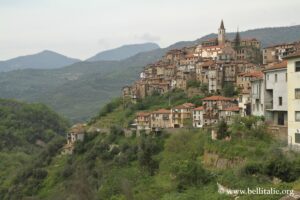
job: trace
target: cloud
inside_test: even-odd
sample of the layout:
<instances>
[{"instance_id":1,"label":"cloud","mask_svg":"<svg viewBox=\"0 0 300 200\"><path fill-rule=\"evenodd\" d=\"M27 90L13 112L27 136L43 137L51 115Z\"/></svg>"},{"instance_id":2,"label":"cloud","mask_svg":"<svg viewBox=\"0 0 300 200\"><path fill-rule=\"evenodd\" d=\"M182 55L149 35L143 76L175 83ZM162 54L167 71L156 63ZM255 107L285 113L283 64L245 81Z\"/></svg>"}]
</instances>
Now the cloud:
<instances>
[{"instance_id":1,"label":"cloud","mask_svg":"<svg viewBox=\"0 0 300 200\"><path fill-rule=\"evenodd\" d=\"M159 42L161 39L159 36L153 35L149 33L145 33L142 35L137 35L133 37L137 40L138 40L146 42Z\"/></svg>"}]
</instances>

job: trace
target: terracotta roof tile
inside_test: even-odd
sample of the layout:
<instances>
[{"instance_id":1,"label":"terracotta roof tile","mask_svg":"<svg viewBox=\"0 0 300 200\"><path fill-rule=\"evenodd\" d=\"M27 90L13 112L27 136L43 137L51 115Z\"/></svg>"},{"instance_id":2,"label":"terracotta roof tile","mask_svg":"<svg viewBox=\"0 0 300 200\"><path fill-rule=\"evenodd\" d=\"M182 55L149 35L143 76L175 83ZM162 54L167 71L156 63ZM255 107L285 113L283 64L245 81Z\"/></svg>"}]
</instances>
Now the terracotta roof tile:
<instances>
[{"instance_id":1,"label":"terracotta roof tile","mask_svg":"<svg viewBox=\"0 0 300 200\"><path fill-rule=\"evenodd\" d=\"M272 70L284 68L287 68L287 61L286 60L278 63L272 63L268 65L264 71Z\"/></svg>"},{"instance_id":2,"label":"terracotta roof tile","mask_svg":"<svg viewBox=\"0 0 300 200\"><path fill-rule=\"evenodd\" d=\"M239 76L247 77L262 78L264 74L263 73L262 71L252 71L250 72L244 72L239 74Z\"/></svg>"},{"instance_id":3,"label":"terracotta roof tile","mask_svg":"<svg viewBox=\"0 0 300 200\"><path fill-rule=\"evenodd\" d=\"M238 106L231 106L233 107L224 108L223 111L239 111L240 110Z\"/></svg>"},{"instance_id":4,"label":"terracotta roof tile","mask_svg":"<svg viewBox=\"0 0 300 200\"><path fill-rule=\"evenodd\" d=\"M205 107L201 106L194 109L196 111L201 111L205 109L203 108Z\"/></svg>"},{"instance_id":5,"label":"terracotta roof tile","mask_svg":"<svg viewBox=\"0 0 300 200\"><path fill-rule=\"evenodd\" d=\"M222 96L211 96L209 97L204 98L201 100L206 101L232 101L235 99L231 98L230 98Z\"/></svg>"},{"instance_id":6,"label":"terracotta roof tile","mask_svg":"<svg viewBox=\"0 0 300 200\"><path fill-rule=\"evenodd\" d=\"M161 109L154 111L151 113L158 114L169 114L172 112L169 110L164 109Z\"/></svg>"},{"instance_id":7,"label":"terracotta roof tile","mask_svg":"<svg viewBox=\"0 0 300 200\"><path fill-rule=\"evenodd\" d=\"M180 109L193 108L195 107L195 105L191 103L184 103L184 104L176 106L177 107L173 107L176 109Z\"/></svg>"},{"instance_id":8,"label":"terracotta roof tile","mask_svg":"<svg viewBox=\"0 0 300 200\"><path fill-rule=\"evenodd\" d=\"M152 113L146 112L140 112L136 114L137 116L142 117L148 116Z\"/></svg>"}]
</instances>

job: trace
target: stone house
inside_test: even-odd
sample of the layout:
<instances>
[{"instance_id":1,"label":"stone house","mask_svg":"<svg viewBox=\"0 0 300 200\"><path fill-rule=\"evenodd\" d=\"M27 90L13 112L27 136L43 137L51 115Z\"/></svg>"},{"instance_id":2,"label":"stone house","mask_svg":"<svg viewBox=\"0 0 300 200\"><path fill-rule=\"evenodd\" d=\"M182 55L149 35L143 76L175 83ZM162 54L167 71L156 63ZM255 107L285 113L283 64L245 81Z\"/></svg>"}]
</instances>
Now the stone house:
<instances>
[{"instance_id":1,"label":"stone house","mask_svg":"<svg viewBox=\"0 0 300 200\"><path fill-rule=\"evenodd\" d=\"M192 120L192 111L195 107L195 105L191 103L184 103L184 104L177 106L173 107L171 110L172 120L172 124L174 128L180 128L184 127L187 120Z\"/></svg>"},{"instance_id":2,"label":"stone house","mask_svg":"<svg viewBox=\"0 0 300 200\"><path fill-rule=\"evenodd\" d=\"M208 89L210 93L220 93L223 87L224 80L223 79L223 70L222 66L214 65L213 65L209 68L208 75Z\"/></svg>"},{"instance_id":3,"label":"stone house","mask_svg":"<svg viewBox=\"0 0 300 200\"><path fill-rule=\"evenodd\" d=\"M171 111L169 110L164 109L160 109L156 111L153 111L151 114L151 129L154 130L157 128L172 128L172 118Z\"/></svg>"},{"instance_id":4,"label":"stone house","mask_svg":"<svg viewBox=\"0 0 300 200\"><path fill-rule=\"evenodd\" d=\"M239 106L235 105L236 106L226 107L221 110L220 109L219 119L223 119L223 120L227 122L225 123L231 124L233 122L233 118L240 115L240 110Z\"/></svg>"},{"instance_id":5,"label":"stone house","mask_svg":"<svg viewBox=\"0 0 300 200\"><path fill-rule=\"evenodd\" d=\"M284 43L271 46L267 47L263 49L263 64L267 65L268 64L278 62L284 61L283 60L284 57L294 53L300 46L300 41L297 42L289 43Z\"/></svg>"},{"instance_id":6,"label":"stone house","mask_svg":"<svg viewBox=\"0 0 300 200\"><path fill-rule=\"evenodd\" d=\"M75 146L75 143L78 141L82 141L84 140L85 132L85 124L77 124L73 126L72 126L68 132L66 137L67 141L67 144L64 145L62 152L62 154L72 154Z\"/></svg>"},{"instance_id":7,"label":"stone house","mask_svg":"<svg viewBox=\"0 0 300 200\"><path fill-rule=\"evenodd\" d=\"M211 60L207 60L207 61L197 63L196 66L196 80L199 81L199 82L204 84L208 84L209 80L208 77L208 73L211 66L214 65L215 62Z\"/></svg>"},{"instance_id":8,"label":"stone house","mask_svg":"<svg viewBox=\"0 0 300 200\"><path fill-rule=\"evenodd\" d=\"M204 110L203 106L202 106L195 108L192 110L193 114L193 127L196 128L202 128L204 124L203 113L204 115Z\"/></svg>"},{"instance_id":9,"label":"stone house","mask_svg":"<svg viewBox=\"0 0 300 200\"><path fill-rule=\"evenodd\" d=\"M251 79L251 86L250 97L251 111L251 115L258 116L264 116L264 103L265 85L264 74L260 74L262 75L255 77Z\"/></svg>"},{"instance_id":10,"label":"stone house","mask_svg":"<svg viewBox=\"0 0 300 200\"><path fill-rule=\"evenodd\" d=\"M236 107L237 105L237 103L235 99L221 96L211 96L202 99L203 103L204 115L203 113L204 125L210 125L217 124L221 116L225 116L224 115L222 112L222 111L227 109L228 108Z\"/></svg>"},{"instance_id":11,"label":"stone house","mask_svg":"<svg viewBox=\"0 0 300 200\"><path fill-rule=\"evenodd\" d=\"M149 131L151 128L151 113L147 112L140 112L136 114L136 118L135 122L136 120L137 131L146 130L144 131Z\"/></svg>"}]
</instances>

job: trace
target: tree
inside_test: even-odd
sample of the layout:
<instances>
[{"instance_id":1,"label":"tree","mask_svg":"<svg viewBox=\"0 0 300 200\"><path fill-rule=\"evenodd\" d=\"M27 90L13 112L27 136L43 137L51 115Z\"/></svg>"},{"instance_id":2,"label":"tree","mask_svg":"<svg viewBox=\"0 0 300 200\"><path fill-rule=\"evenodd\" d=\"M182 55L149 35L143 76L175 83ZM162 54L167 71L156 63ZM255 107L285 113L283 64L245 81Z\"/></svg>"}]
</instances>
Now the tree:
<instances>
[{"instance_id":1,"label":"tree","mask_svg":"<svg viewBox=\"0 0 300 200\"><path fill-rule=\"evenodd\" d=\"M178 182L178 186L177 186L179 190L185 189L188 186L197 186L199 185L208 183L211 179L212 178L211 174L202 167L199 161L193 160L180 160L178 161L172 165L172 169L171 170L173 174Z\"/></svg>"},{"instance_id":2,"label":"tree","mask_svg":"<svg viewBox=\"0 0 300 200\"><path fill-rule=\"evenodd\" d=\"M159 165L158 161L157 161L152 157L161 151L163 147L162 147L156 139L151 137L152 136L141 136L140 145L139 143L138 159L140 166L144 168L148 171L151 176L154 175L155 171L158 169Z\"/></svg>"},{"instance_id":3,"label":"tree","mask_svg":"<svg viewBox=\"0 0 300 200\"><path fill-rule=\"evenodd\" d=\"M230 135L228 131L228 126L226 122L222 119L218 124L217 129L217 139L223 139Z\"/></svg>"},{"instance_id":4,"label":"tree","mask_svg":"<svg viewBox=\"0 0 300 200\"><path fill-rule=\"evenodd\" d=\"M204 93L208 93L208 84L204 83L202 83L200 87L201 91Z\"/></svg>"},{"instance_id":5,"label":"tree","mask_svg":"<svg viewBox=\"0 0 300 200\"><path fill-rule=\"evenodd\" d=\"M223 95L227 97L232 97L236 95L237 95L237 91L236 91L234 86L233 83L225 83L223 87Z\"/></svg>"}]
</instances>

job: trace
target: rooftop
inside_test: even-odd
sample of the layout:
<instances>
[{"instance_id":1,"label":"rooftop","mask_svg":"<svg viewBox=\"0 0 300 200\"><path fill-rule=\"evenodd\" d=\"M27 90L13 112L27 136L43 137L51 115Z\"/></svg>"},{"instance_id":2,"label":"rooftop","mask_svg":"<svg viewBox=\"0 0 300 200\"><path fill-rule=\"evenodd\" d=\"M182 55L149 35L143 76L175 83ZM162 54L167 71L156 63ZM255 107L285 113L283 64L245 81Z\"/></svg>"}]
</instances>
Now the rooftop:
<instances>
[{"instance_id":1,"label":"rooftop","mask_svg":"<svg viewBox=\"0 0 300 200\"><path fill-rule=\"evenodd\" d=\"M223 111L239 111L240 110L238 106L231 106L233 107L224 108Z\"/></svg>"},{"instance_id":2,"label":"rooftop","mask_svg":"<svg viewBox=\"0 0 300 200\"><path fill-rule=\"evenodd\" d=\"M193 108L195 107L195 105L191 103L184 103L184 104L176 106L177 107L173 107L176 109L180 109Z\"/></svg>"},{"instance_id":3,"label":"rooftop","mask_svg":"<svg viewBox=\"0 0 300 200\"><path fill-rule=\"evenodd\" d=\"M287 62L286 60L281 62L276 63L272 63L268 65L264 71L274 70L279 69L287 68Z\"/></svg>"},{"instance_id":4,"label":"rooftop","mask_svg":"<svg viewBox=\"0 0 300 200\"><path fill-rule=\"evenodd\" d=\"M136 114L137 116L142 117L149 116L151 114L148 112L140 112Z\"/></svg>"},{"instance_id":5,"label":"rooftop","mask_svg":"<svg viewBox=\"0 0 300 200\"><path fill-rule=\"evenodd\" d=\"M300 50L296 51L296 52L285 57L283 58L286 59L299 58L300 58Z\"/></svg>"},{"instance_id":6,"label":"rooftop","mask_svg":"<svg viewBox=\"0 0 300 200\"><path fill-rule=\"evenodd\" d=\"M231 98L230 98L222 96L211 96L209 97L204 98L201 100L206 101L232 101L235 99Z\"/></svg>"},{"instance_id":7,"label":"rooftop","mask_svg":"<svg viewBox=\"0 0 300 200\"><path fill-rule=\"evenodd\" d=\"M194 109L196 111L201 111L205 109L203 108L205 107L201 106Z\"/></svg>"},{"instance_id":8,"label":"rooftop","mask_svg":"<svg viewBox=\"0 0 300 200\"><path fill-rule=\"evenodd\" d=\"M169 110L164 109L160 109L155 111L151 112L154 114L169 114L172 112Z\"/></svg>"}]
</instances>

